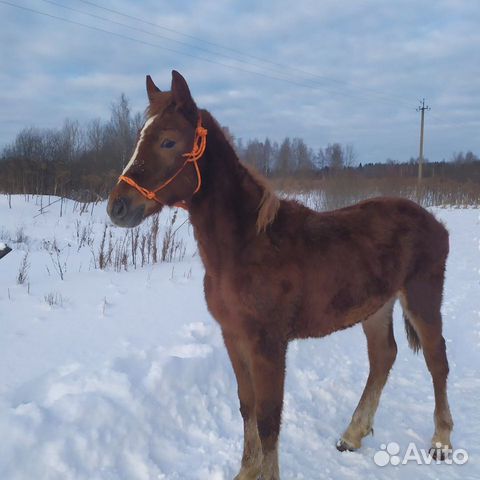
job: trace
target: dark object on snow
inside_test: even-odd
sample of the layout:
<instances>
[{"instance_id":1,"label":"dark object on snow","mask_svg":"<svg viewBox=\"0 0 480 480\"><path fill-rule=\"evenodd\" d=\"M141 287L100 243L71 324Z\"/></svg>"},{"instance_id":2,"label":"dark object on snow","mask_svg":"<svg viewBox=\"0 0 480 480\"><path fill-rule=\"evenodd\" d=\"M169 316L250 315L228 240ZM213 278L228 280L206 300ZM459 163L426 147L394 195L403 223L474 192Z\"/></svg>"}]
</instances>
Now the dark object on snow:
<instances>
[{"instance_id":1,"label":"dark object on snow","mask_svg":"<svg viewBox=\"0 0 480 480\"><path fill-rule=\"evenodd\" d=\"M10 252L13 250L10 247L6 246L2 249L0 249L0 259L2 258Z\"/></svg>"}]
</instances>

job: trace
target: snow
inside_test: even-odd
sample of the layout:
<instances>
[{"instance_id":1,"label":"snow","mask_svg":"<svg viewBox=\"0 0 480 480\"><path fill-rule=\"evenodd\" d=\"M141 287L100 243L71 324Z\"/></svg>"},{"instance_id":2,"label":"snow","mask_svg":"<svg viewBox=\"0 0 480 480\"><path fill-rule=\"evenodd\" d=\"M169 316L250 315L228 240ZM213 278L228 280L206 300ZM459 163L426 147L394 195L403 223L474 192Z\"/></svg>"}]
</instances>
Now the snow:
<instances>
[{"instance_id":1,"label":"snow","mask_svg":"<svg viewBox=\"0 0 480 480\"><path fill-rule=\"evenodd\" d=\"M203 270L188 222L178 229L187 249L183 260L121 271L93 269L93 252L97 251L107 219L103 203L80 214L79 206L69 201L55 203L39 215L40 204L46 205L56 199L13 197L11 210L6 198L0 197L0 241L8 243L14 250L0 262L0 476L1 480L70 480L231 479L237 472L241 456L242 430L234 376L217 326L207 311L203 295ZM433 389L422 356L414 356L407 346L399 308L395 310L395 327L399 353L377 411L374 435L366 438L359 452L339 454L334 444L348 423L361 394L368 371L365 339L359 326L322 339L294 342L289 347L284 414L280 445L282 479L480 479L480 409L480 298L479 211L474 209L438 209L434 211L450 230L451 244L444 303L444 329L450 362L449 393L455 426L452 438L454 447L467 449L470 458L466 465L406 465L377 467L372 458L382 445L395 440L404 450L412 440L420 448L428 448L433 428ZM47 248L56 240L65 269L64 281L60 279ZM90 227L94 244L79 246L77 236L78 225ZM18 272L28 250L28 278L24 284L17 284ZM161 213L162 233L171 220L172 210ZM186 214L180 210L176 226L181 226ZM117 229L111 235L123 235L125 231Z\"/></svg>"},{"instance_id":2,"label":"snow","mask_svg":"<svg viewBox=\"0 0 480 480\"><path fill-rule=\"evenodd\" d=\"M5 243L1 242L0 243L0 251L5 250L7 247Z\"/></svg>"}]
</instances>

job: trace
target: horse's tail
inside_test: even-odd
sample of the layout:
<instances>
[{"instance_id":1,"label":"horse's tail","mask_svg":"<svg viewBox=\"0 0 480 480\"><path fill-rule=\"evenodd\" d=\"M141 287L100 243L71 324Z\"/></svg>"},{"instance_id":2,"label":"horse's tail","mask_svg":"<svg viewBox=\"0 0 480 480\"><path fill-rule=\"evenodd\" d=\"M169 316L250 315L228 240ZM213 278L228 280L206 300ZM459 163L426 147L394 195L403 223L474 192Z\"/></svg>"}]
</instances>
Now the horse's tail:
<instances>
[{"instance_id":1,"label":"horse's tail","mask_svg":"<svg viewBox=\"0 0 480 480\"><path fill-rule=\"evenodd\" d=\"M421 349L421 343L417 333L407 317L404 312L403 318L404 317L406 336L407 334L407 340L410 347L414 352L414 353L418 353Z\"/></svg>"}]
</instances>

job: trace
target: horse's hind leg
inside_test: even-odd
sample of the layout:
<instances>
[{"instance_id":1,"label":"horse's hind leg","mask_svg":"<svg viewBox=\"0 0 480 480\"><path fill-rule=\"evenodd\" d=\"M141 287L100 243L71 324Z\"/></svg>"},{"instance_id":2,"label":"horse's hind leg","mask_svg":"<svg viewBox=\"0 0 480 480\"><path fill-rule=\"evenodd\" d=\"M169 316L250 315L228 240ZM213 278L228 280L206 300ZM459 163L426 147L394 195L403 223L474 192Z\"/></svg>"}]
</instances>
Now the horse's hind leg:
<instances>
[{"instance_id":1,"label":"horse's hind leg","mask_svg":"<svg viewBox=\"0 0 480 480\"><path fill-rule=\"evenodd\" d=\"M432 377L434 389L435 403L434 419L435 425L435 430L432 440L432 450L435 457L438 449L445 450L451 449L450 435L453 428L453 424L447 396L447 378L449 371L445 342L442 332L442 320L440 311L443 286L443 270L437 274L433 274L422 276L409 280L401 294L400 298L405 315L413 328L411 335L416 333L419 338L412 343L421 345L426 363ZM444 458L444 452L440 452L440 456Z\"/></svg>"},{"instance_id":2,"label":"horse's hind leg","mask_svg":"<svg viewBox=\"0 0 480 480\"><path fill-rule=\"evenodd\" d=\"M337 444L337 449L341 451L358 449L361 445L362 438L372 431L374 417L383 388L387 380L389 372L396 358L397 348L393 333L392 315L395 298L393 298L374 314L366 319L362 324L367 339L370 370L367 382L360 400L348 427Z\"/></svg>"}]
</instances>

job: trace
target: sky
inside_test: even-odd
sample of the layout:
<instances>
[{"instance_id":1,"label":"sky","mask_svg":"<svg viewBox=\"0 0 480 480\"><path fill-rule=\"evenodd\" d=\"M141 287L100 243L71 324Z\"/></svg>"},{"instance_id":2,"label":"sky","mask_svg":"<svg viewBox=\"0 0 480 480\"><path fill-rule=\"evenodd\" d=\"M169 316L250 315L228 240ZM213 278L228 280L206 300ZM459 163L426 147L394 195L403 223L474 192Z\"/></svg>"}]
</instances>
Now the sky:
<instances>
[{"instance_id":1,"label":"sky","mask_svg":"<svg viewBox=\"0 0 480 480\"><path fill-rule=\"evenodd\" d=\"M285 137L301 137L315 150L334 142L354 145L358 162L403 161L418 156L420 115L416 110L422 97L430 107L425 119L425 156L432 161L449 160L454 152L471 150L480 156L480 3L476 0L404 0L392 2L381 0L280 0L204 1L118 0L0 0L0 147L10 143L22 128L32 126L43 128L58 127L68 118L86 122L94 118L109 119L111 103L125 92L135 113L146 108L145 75L150 74L161 89L169 90L172 68L180 71L187 80L197 105L212 112L221 125L228 126L236 138L281 140Z\"/></svg>"}]
</instances>

